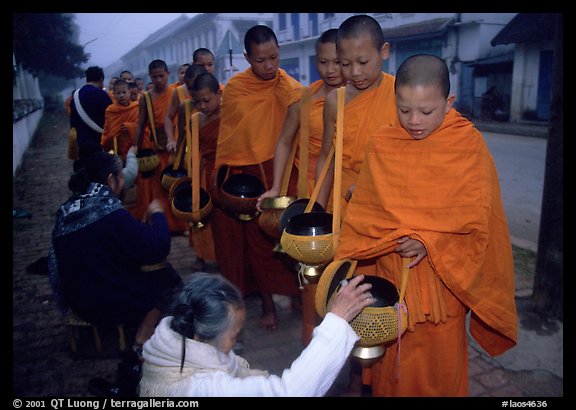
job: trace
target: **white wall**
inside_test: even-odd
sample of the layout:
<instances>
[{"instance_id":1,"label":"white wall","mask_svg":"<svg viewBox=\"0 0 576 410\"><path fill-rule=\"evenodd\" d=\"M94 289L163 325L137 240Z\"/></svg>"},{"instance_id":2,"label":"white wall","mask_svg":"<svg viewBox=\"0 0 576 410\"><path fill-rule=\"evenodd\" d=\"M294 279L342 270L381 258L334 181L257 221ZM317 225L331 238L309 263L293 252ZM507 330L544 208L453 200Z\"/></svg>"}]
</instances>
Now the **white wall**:
<instances>
[{"instance_id":1,"label":"white wall","mask_svg":"<svg viewBox=\"0 0 576 410\"><path fill-rule=\"evenodd\" d=\"M27 148L38 126L44 110L42 108L32 112L19 119L15 123L13 120L13 177L20 165L23 155ZM13 100L27 99L42 100L42 97L39 86L38 78L26 71L19 64L15 82L13 86ZM13 63L16 67L16 61L13 55Z\"/></svg>"},{"instance_id":2,"label":"white wall","mask_svg":"<svg viewBox=\"0 0 576 410\"><path fill-rule=\"evenodd\" d=\"M44 110L40 109L13 123L13 176L14 176L22 160L22 158L35 132L42 117Z\"/></svg>"}]
</instances>

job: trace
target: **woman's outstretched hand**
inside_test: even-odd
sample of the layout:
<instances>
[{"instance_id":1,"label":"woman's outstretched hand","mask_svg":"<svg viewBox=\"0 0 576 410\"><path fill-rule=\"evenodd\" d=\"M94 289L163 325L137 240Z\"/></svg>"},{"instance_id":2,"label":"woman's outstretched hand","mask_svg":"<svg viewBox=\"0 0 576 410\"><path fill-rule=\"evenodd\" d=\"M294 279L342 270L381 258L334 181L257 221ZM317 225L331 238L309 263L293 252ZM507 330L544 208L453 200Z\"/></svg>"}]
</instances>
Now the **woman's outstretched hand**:
<instances>
[{"instance_id":1,"label":"woman's outstretched hand","mask_svg":"<svg viewBox=\"0 0 576 410\"><path fill-rule=\"evenodd\" d=\"M370 292L372 285L368 283L362 283L365 275L358 275L341 285L339 290L332 300L331 304L329 307L329 311L343 318L348 322L352 320L361 312L363 308L377 301L372 296Z\"/></svg>"}]
</instances>

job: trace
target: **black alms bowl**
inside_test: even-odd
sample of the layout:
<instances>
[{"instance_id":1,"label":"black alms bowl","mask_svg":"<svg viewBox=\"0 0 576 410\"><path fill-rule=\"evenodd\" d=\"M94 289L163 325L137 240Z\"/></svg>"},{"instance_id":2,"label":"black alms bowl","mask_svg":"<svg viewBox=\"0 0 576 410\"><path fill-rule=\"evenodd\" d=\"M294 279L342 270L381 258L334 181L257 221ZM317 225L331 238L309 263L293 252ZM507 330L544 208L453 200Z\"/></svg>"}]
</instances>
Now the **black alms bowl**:
<instances>
[{"instance_id":1,"label":"black alms bowl","mask_svg":"<svg viewBox=\"0 0 576 410\"><path fill-rule=\"evenodd\" d=\"M222 190L230 195L236 196L242 198L256 198L266 191L261 181L255 176L243 173L241 174L235 174L230 176L222 185Z\"/></svg>"},{"instance_id":2,"label":"black alms bowl","mask_svg":"<svg viewBox=\"0 0 576 410\"><path fill-rule=\"evenodd\" d=\"M291 217L287 224L285 229L287 233L294 235L305 236L315 236L324 235L332 233L332 228L333 214L322 212L312 212L310 213L304 213Z\"/></svg>"}]
</instances>

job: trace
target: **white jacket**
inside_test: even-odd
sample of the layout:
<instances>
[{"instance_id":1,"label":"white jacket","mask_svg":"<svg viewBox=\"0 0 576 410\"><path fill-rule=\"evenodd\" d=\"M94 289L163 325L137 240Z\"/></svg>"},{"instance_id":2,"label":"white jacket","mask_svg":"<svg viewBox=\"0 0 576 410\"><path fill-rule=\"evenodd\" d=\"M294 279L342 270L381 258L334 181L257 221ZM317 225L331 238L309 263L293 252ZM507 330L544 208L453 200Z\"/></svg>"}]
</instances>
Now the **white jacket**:
<instances>
[{"instance_id":1,"label":"white jacket","mask_svg":"<svg viewBox=\"0 0 576 410\"><path fill-rule=\"evenodd\" d=\"M314 329L312 341L288 369L284 370L281 377L270 375L264 371L250 369L247 361L231 351L226 355L209 344L186 339L186 360L181 374L180 369L182 346L182 336L172 330L169 326L171 317L164 318L157 327L153 336L144 344L143 351L144 360L140 390L140 397L266 396L323 396L331 386L343 366L355 343L359 338L346 321L335 314L328 313L320 325Z\"/></svg>"}]
</instances>

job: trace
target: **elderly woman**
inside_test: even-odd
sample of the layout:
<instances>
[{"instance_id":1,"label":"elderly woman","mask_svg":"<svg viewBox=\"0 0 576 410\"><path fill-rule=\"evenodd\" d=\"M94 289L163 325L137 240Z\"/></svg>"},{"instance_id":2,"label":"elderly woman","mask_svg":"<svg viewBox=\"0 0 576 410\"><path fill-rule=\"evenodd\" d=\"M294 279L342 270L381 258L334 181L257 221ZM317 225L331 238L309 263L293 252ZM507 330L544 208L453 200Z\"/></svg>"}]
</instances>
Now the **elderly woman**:
<instances>
[{"instance_id":1,"label":"elderly woman","mask_svg":"<svg viewBox=\"0 0 576 410\"><path fill-rule=\"evenodd\" d=\"M161 204L157 201L151 202L146 212L147 223L136 220L123 206L118 197L124 185L124 174L120 157L103 152L96 152L85 161L85 167L80 169L70 178L69 187L74 193L58 210L52 238L52 246L49 257L50 277L63 313L69 309L83 319L96 325L108 326L120 324L137 327L135 338L135 347L141 346L152 334L168 302L182 283L179 275L165 260L169 253L171 238Z\"/></svg>"},{"instance_id":2,"label":"elderly woman","mask_svg":"<svg viewBox=\"0 0 576 410\"><path fill-rule=\"evenodd\" d=\"M313 333L313 339L303 352L281 376L269 375L266 371L250 369L246 360L236 355L232 349L246 319L246 312L240 291L221 275L198 273L192 275L177 298L171 316L163 318L157 327L153 336L144 344L143 353L144 360L140 385L140 396L196 396L323 396L331 386L347 358L358 337L348 323L364 308L375 301L370 293L371 284L360 284L364 276L354 278L336 294L330 307L330 311Z\"/></svg>"}]
</instances>

